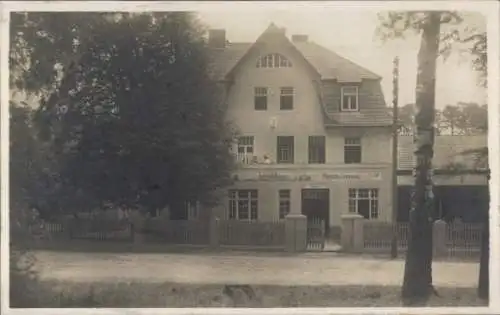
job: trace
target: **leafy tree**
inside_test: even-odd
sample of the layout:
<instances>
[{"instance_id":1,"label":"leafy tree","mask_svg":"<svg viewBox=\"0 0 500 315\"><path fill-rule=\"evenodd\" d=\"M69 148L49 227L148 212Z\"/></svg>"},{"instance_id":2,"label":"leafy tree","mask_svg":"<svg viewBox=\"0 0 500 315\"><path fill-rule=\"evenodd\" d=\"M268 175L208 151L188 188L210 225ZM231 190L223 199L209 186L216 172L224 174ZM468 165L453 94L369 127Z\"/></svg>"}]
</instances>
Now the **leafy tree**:
<instances>
[{"instance_id":1,"label":"leafy tree","mask_svg":"<svg viewBox=\"0 0 500 315\"><path fill-rule=\"evenodd\" d=\"M476 103L459 103L458 105L461 110L464 122L463 128L466 134L470 134L483 133L487 132L488 126L488 114L487 105L480 105Z\"/></svg>"},{"instance_id":2,"label":"leafy tree","mask_svg":"<svg viewBox=\"0 0 500 315\"><path fill-rule=\"evenodd\" d=\"M457 135L461 130L460 126L461 128L463 125L463 116L461 111L459 107L452 105L446 105L446 107L441 111L444 124L449 131L451 135Z\"/></svg>"},{"instance_id":3,"label":"leafy tree","mask_svg":"<svg viewBox=\"0 0 500 315\"><path fill-rule=\"evenodd\" d=\"M405 134L411 133L412 128L413 124L414 110L414 104L407 104L398 109L398 117L400 121L401 125L402 123L401 131Z\"/></svg>"},{"instance_id":4,"label":"leafy tree","mask_svg":"<svg viewBox=\"0 0 500 315\"><path fill-rule=\"evenodd\" d=\"M420 49L418 53L418 63L415 110L415 133L416 151L415 182L410 213L410 234L402 292L402 297L405 304L411 305L425 303L434 290L432 284L432 220L434 216L431 171L431 164L433 153L435 109L435 83L436 61L440 51L440 33L442 24L454 23L460 20L457 14L450 12L431 11L433 12L392 12L380 15L380 26L378 30L379 36L385 39L403 36L405 32L412 31L421 35Z\"/></svg>"},{"instance_id":5,"label":"leafy tree","mask_svg":"<svg viewBox=\"0 0 500 315\"><path fill-rule=\"evenodd\" d=\"M379 36L384 40L403 37L409 31L422 33L421 49L419 53L419 77L426 76L421 71L426 69L430 71L432 63L427 63L426 67L422 67L424 58L420 59L420 52L427 51L427 57L435 62L439 52L445 58L458 44L461 51L465 50L472 58L473 66L479 73L479 84L487 87L487 43L486 32L474 29L463 30L458 27L463 20L462 16L454 12L436 12L431 13L427 12L392 12L380 15L380 25L377 31ZM405 279L403 287L403 297L424 298L428 297L431 291L431 272L428 259L420 258L421 266L416 265L419 258L412 255L416 253L409 249L405 271ZM488 240L489 230L485 228L482 243L479 284L478 289L480 296L487 298L489 250ZM421 232L428 226L423 221L421 225L415 223L411 228L412 232L417 229ZM420 234L422 248L427 246L427 256L432 257L432 252L429 253L431 242L424 244L423 238L425 234ZM429 124L433 119L431 112L431 106L427 106L427 122L420 121L424 124ZM426 271L419 276L425 275L427 282L418 280L418 270ZM430 49L428 37L425 41L426 35L430 35L433 43ZM417 108L418 106L418 94L422 95L417 82ZM410 242L419 237L413 232ZM430 88L422 94L431 96ZM416 182L415 189L419 188L420 183ZM429 104L434 104L433 100L428 99ZM489 218L484 218L487 226ZM426 161L422 158L419 164ZM408 264L411 260L416 264ZM434 19L434 23L428 22ZM439 51L435 51L436 45ZM436 36L435 40L431 37ZM418 126L418 119L416 120Z\"/></svg>"},{"instance_id":6,"label":"leafy tree","mask_svg":"<svg viewBox=\"0 0 500 315\"><path fill-rule=\"evenodd\" d=\"M459 102L458 104L452 105L448 105L442 110L435 109L435 127L436 135L444 134L459 135L465 135L482 134L487 131L487 105L481 105L474 103ZM415 104L407 104L400 109L399 118L403 125L402 130L403 133L407 133L411 131L413 123L414 109Z\"/></svg>"},{"instance_id":7,"label":"leafy tree","mask_svg":"<svg viewBox=\"0 0 500 315\"><path fill-rule=\"evenodd\" d=\"M13 102L10 102L10 132L11 136L10 143L10 167L14 172L14 176L10 176L10 182L11 202L25 204L30 204L33 200L33 193L36 189L36 181L32 180L36 177L39 170L37 166L38 161L36 157L38 149L31 124L30 108L20 106Z\"/></svg>"},{"instance_id":8,"label":"leafy tree","mask_svg":"<svg viewBox=\"0 0 500 315\"><path fill-rule=\"evenodd\" d=\"M12 89L17 89L40 97L48 95L57 88L61 78L61 74L75 61L86 48L87 43L92 40L92 31L102 28L116 20L122 13L67 12L58 14L49 12L23 12L21 13L12 13L10 23L10 56L9 60L10 70L10 84Z\"/></svg>"},{"instance_id":9,"label":"leafy tree","mask_svg":"<svg viewBox=\"0 0 500 315\"><path fill-rule=\"evenodd\" d=\"M87 201L126 207L141 207L153 212L168 205L174 218L183 218L182 207L185 202L197 201L210 202L215 189L228 183L232 162L229 152L232 136L231 130L225 121L217 87L210 77L202 28L189 13L178 13L125 15L106 23L106 27L89 28L85 49L65 72L57 90L43 103L38 117L50 131L63 185L76 188L73 192L80 191Z\"/></svg>"}]
</instances>

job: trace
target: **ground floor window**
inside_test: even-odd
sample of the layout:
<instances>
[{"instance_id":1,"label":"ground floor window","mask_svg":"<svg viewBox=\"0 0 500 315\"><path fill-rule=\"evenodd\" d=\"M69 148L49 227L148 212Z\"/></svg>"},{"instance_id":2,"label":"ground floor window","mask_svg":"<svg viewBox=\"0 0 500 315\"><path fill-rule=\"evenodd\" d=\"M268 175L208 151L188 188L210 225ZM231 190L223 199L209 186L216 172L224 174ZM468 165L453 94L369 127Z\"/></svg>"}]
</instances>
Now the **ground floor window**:
<instances>
[{"instance_id":1,"label":"ground floor window","mask_svg":"<svg viewBox=\"0 0 500 315\"><path fill-rule=\"evenodd\" d=\"M378 189L349 189L349 213L356 213L363 216L366 219L376 219L379 217L378 202Z\"/></svg>"},{"instance_id":2,"label":"ground floor window","mask_svg":"<svg viewBox=\"0 0 500 315\"><path fill-rule=\"evenodd\" d=\"M188 219L191 220L195 220L199 219L199 215L200 203L198 202L188 202L187 206L188 208Z\"/></svg>"},{"instance_id":3,"label":"ground floor window","mask_svg":"<svg viewBox=\"0 0 500 315\"><path fill-rule=\"evenodd\" d=\"M232 220L258 220L258 190L229 190L229 209L228 218Z\"/></svg>"},{"instance_id":4,"label":"ground floor window","mask_svg":"<svg viewBox=\"0 0 500 315\"><path fill-rule=\"evenodd\" d=\"M284 219L290 212L291 204L291 193L289 189L285 189L283 190L279 190L279 217L280 219Z\"/></svg>"}]
</instances>

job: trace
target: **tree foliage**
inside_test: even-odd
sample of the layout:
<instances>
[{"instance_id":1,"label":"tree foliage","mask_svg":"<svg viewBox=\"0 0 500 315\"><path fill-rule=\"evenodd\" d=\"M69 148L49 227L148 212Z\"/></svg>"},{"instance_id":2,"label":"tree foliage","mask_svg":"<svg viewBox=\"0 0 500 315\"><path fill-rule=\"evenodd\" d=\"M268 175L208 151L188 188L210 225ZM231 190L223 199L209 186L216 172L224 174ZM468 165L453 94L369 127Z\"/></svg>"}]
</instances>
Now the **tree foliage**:
<instances>
[{"instance_id":1,"label":"tree foliage","mask_svg":"<svg viewBox=\"0 0 500 315\"><path fill-rule=\"evenodd\" d=\"M71 63L77 60L89 41L92 41L92 32L107 26L120 15L116 13L67 12L63 14L47 12L11 13L10 30L10 87L40 96L46 96L57 88L62 74Z\"/></svg>"},{"instance_id":2,"label":"tree foliage","mask_svg":"<svg viewBox=\"0 0 500 315\"><path fill-rule=\"evenodd\" d=\"M106 204L155 210L170 205L175 209L190 201L212 202L215 189L227 184L233 160L229 152L233 135L232 130L225 120L219 90L209 75L209 63L204 37L204 28L192 14L183 12L171 13L135 14L87 13L39 13L18 14L13 19L12 58L11 69L16 73L11 82L12 86L37 95L41 100L34 119L37 132L48 145L55 167L54 181L50 184L58 198L48 198L58 204L51 208L72 209L98 207ZM49 51L55 51L51 56L44 56Z\"/></svg>"},{"instance_id":3,"label":"tree foliage","mask_svg":"<svg viewBox=\"0 0 500 315\"><path fill-rule=\"evenodd\" d=\"M468 57L474 70L478 73L478 84L487 87L487 36L485 27L480 27L470 26L475 23L467 23L470 21L482 18L474 14L469 14L461 12L447 11L441 11L441 20L440 45L439 52L444 60L453 52L457 52ZM416 35L420 34L427 12L423 11L391 11L378 14L379 22L376 32L376 36L383 42L400 38L404 38L409 35Z\"/></svg>"},{"instance_id":4,"label":"tree foliage","mask_svg":"<svg viewBox=\"0 0 500 315\"><path fill-rule=\"evenodd\" d=\"M434 12L440 15L436 25L437 29L440 29L438 37L438 54L446 58L453 49L468 53L471 58L473 67L479 74L478 85L487 86L487 38L486 31L467 27L461 28L468 17L456 12ZM376 34L383 40L402 38L408 33L422 34L421 53L429 43L425 41L426 27L430 12L412 12L392 12L379 14L380 23ZM483 131L487 128L487 120L477 115L478 109L473 106L468 106L469 111L462 110L462 114L450 107L442 113L443 117L453 123L453 129L458 120L463 125L472 123L482 125ZM489 254L488 246L489 232L486 228L483 234L478 292L481 297L487 298L489 260L487 258ZM424 260L420 259L420 265L416 263L419 259L417 255L409 258L411 252L409 247L407 258L407 265L405 269L405 283L403 287L403 297L408 289L419 282L417 277L413 277L413 281L407 281L406 273L416 275L417 270L424 271L427 264ZM433 122L436 114L430 109L421 123ZM417 84L417 107L419 94L431 96L430 90L423 88L425 94ZM417 223L411 230L417 230L422 231L426 225L422 220L420 227ZM434 51L427 49L427 58L435 60ZM422 76L423 65L419 55L419 68L418 77ZM485 216L485 224L488 225L488 218ZM414 264L408 269L409 261ZM434 100L428 99L428 102L434 103ZM420 123L416 121L418 135L418 127ZM469 121L464 117L470 117ZM416 183L417 190L419 185ZM424 272L421 276L427 274ZM419 111L417 108L417 116Z\"/></svg>"},{"instance_id":5,"label":"tree foliage","mask_svg":"<svg viewBox=\"0 0 500 315\"><path fill-rule=\"evenodd\" d=\"M459 102L458 104L452 105L447 105L442 110L436 109L435 112L436 117L435 120L436 133L439 135L468 135L483 134L487 133L488 117L487 105L480 105L476 103ZM407 104L402 106L398 114L403 129L401 132L406 134L410 132L412 128L415 109L413 104Z\"/></svg>"}]
</instances>

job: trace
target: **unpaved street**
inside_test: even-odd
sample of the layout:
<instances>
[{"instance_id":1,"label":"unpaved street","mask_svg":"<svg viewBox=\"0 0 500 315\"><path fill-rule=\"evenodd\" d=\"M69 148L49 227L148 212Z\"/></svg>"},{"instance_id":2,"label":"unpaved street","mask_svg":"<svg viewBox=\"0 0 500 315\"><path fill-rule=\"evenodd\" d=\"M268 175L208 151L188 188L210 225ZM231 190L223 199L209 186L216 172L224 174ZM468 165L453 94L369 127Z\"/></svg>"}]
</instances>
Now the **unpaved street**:
<instances>
[{"instance_id":1,"label":"unpaved street","mask_svg":"<svg viewBox=\"0 0 500 315\"><path fill-rule=\"evenodd\" d=\"M142 254L136 253L124 254L56 252L40 251L35 253L38 260L37 267L41 273L42 278L81 281L130 281L223 284L237 283L244 284L305 285L400 285L403 275L404 261L400 260L392 261L388 260L351 256L340 256L325 254L306 254L298 256L287 256L256 254L216 254L208 253L186 254ZM435 262L433 266L433 277L435 286L460 287L475 287L477 283L479 264L468 262Z\"/></svg>"}]
</instances>

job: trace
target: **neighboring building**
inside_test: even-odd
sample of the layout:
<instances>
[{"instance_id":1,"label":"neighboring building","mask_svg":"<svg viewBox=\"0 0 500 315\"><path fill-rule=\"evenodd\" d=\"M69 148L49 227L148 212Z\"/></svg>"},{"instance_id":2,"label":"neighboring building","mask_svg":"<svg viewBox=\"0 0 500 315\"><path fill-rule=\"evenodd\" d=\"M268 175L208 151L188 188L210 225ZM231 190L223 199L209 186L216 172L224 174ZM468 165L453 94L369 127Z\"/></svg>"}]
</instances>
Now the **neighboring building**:
<instances>
[{"instance_id":1,"label":"neighboring building","mask_svg":"<svg viewBox=\"0 0 500 315\"><path fill-rule=\"evenodd\" d=\"M435 186L434 190L437 210L441 217L460 217L464 221L479 221L483 213L487 212L489 208L488 195L488 185L485 167L478 165L478 156L460 154L466 151L483 147L487 147L487 135L472 135L468 136L436 136L434 148L433 166L436 172L433 179ZM410 205L410 192L413 185L412 169L413 165L413 140L411 136L399 136L399 148L398 183L399 189L398 202L399 206L398 221L407 221Z\"/></svg>"},{"instance_id":2,"label":"neighboring building","mask_svg":"<svg viewBox=\"0 0 500 315\"><path fill-rule=\"evenodd\" d=\"M215 210L218 217L228 219L272 221L282 219L289 213L318 217L325 220L328 233L337 235L341 222L341 214L358 213L371 220L390 221L392 209L391 188L391 130L392 118L385 102L381 87L381 77L366 69L309 40L306 35L293 35L290 41L283 30L273 24L253 43L228 43L223 30L211 30L209 41L213 55L213 74L224 91L227 118L238 127L240 136L234 148L240 166L234 175L234 186L227 190L221 207Z\"/></svg>"}]
</instances>

